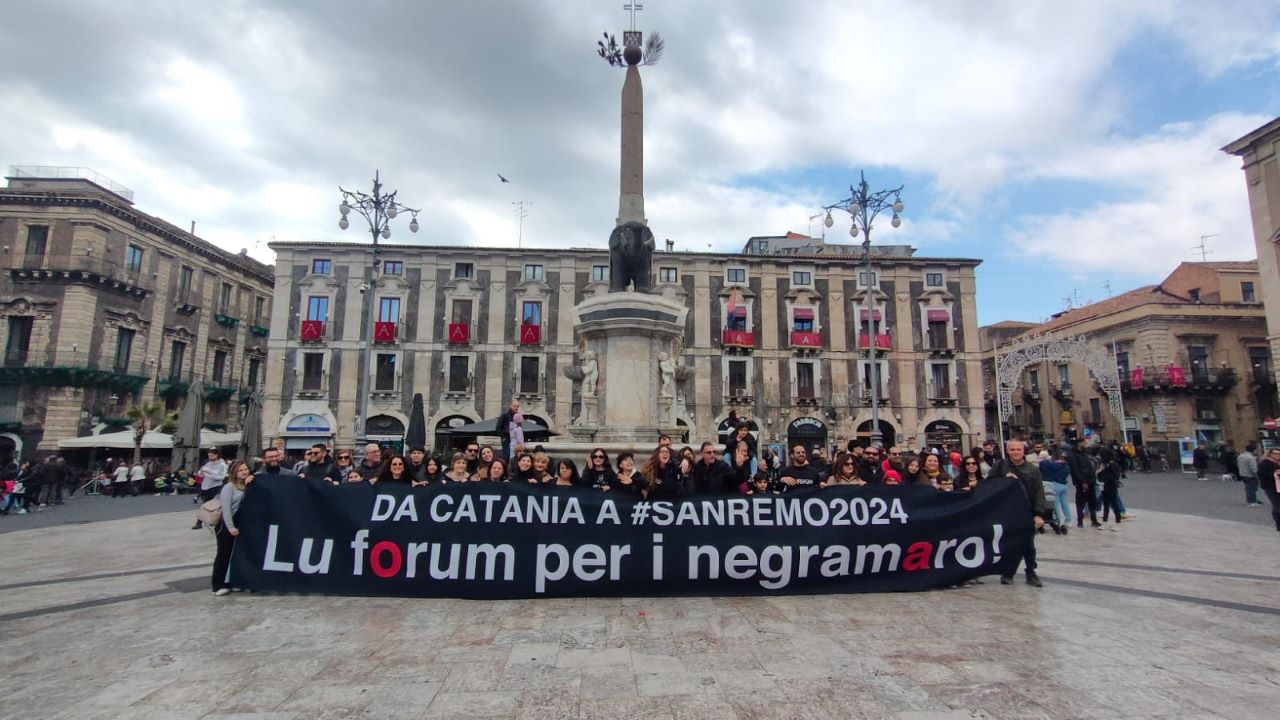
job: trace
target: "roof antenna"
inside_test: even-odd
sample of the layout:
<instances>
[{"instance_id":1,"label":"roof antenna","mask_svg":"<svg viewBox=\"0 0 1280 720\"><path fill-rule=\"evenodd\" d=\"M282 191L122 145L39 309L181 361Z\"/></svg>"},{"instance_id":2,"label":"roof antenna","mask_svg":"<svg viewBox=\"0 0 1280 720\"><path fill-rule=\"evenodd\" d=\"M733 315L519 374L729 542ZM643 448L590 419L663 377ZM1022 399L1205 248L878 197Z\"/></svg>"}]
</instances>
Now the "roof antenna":
<instances>
[{"instance_id":1,"label":"roof antenna","mask_svg":"<svg viewBox=\"0 0 1280 720\"><path fill-rule=\"evenodd\" d=\"M1206 245L1205 241L1210 238L1220 237L1220 234L1203 234L1199 237L1200 241L1198 245L1192 247L1191 249L1200 251L1201 257L1201 262L1207 262L1207 255L1212 253L1206 249Z\"/></svg>"}]
</instances>

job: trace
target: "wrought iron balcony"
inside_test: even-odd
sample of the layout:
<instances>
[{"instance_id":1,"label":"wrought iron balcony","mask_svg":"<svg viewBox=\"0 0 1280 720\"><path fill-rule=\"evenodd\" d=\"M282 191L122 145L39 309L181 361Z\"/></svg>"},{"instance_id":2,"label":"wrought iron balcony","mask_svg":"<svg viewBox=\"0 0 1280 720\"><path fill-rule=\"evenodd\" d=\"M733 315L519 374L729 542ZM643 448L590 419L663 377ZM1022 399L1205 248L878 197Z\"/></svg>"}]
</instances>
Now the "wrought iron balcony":
<instances>
[{"instance_id":1,"label":"wrought iron balcony","mask_svg":"<svg viewBox=\"0 0 1280 720\"><path fill-rule=\"evenodd\" d=\"M1145 369L1141 368L1132 370L1128 377L1121 377L1121 389L1127 395L1152 394L1170 394L1179 392L1190 391L1224 394L1237 384L1239 378L1234 369L1228 368L1186 370L1180 366L1171 365L1166 367Z\"/></svg>"},{"instance_id":2,"label":"wrought iron balcony","mask_svg":"<svg viewBox=\"0 0 1280 720\"><path fill-rule=\"evenodd\" d=\"M93 358L84 353L50 351L46 352L9 351L3 355L3 365L0 369L0 385L27 387L76 387L102 389L120 393L136 393L150 380L145 364L141 360L117 363L114 358Z\"/></svg>"},{"instance_id":3,"label":"wrought iron balcony","mask_svg":"<svg viewBox=\"0 0 1280 720\"><path fill-rule=\"evenodd\" d=\"M18 260L16 266L10 268L11 279L18 282L75 283L87 284L140 299L153 294L155 285L153 279L138 266L125 264L89 255L59 255L42 254L24 256Z\"/></svg>"}]
</instances>

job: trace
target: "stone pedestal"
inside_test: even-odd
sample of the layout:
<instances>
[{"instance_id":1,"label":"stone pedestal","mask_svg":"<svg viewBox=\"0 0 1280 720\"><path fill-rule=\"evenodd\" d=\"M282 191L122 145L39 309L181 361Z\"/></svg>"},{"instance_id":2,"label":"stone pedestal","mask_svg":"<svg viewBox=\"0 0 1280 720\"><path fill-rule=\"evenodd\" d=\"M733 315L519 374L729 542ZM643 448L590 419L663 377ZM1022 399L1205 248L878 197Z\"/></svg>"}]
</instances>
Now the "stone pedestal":
<instances>
[{"instance_id":1,"label":"stone pedestal","mask_svg":"<svg viewBox=\"0 0 1280 720\"><path fill-rule=\"evenodd\" d=\"M673 426L670 397L660 397L661 383L659 360L662 354L673 356L684 330L687 307L663 296L629 292L617 292L588 298L574 308L577 333L586 350L594 352L599 364L594 397L589 396L590 388L584 387L584 409L591 405L594 412L583 414L583 422L570 429L576 440L591 431L591 441L603 443L656 443L658 435Z\"/></svg>"}]
</instances>

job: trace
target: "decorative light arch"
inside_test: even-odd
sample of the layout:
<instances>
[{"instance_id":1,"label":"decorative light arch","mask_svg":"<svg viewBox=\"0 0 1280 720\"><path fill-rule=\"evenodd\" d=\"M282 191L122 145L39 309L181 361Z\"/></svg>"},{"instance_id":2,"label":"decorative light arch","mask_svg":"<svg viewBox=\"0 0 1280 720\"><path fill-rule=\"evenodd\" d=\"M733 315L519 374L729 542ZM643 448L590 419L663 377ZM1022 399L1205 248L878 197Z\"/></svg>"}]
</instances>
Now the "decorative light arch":
<instances>
[{"instance_id":1,"label":"decorative light arch","mask_svg":"<svg viewBox=\"0 0 1280 720\"><path fill-rule=\"evenodd\" d=\"M998 423L1002 445L1004 441L1004 424L1013 413L1012 395L1020 384L1022 372L1026 367L1046 361L1077 362L1084 365L1107 396L1109 409L1117 420L1127 444L1128 434L1124 419L1123 402L1115 354L1083 337L1058 338L1050 336L1037 336L1016 342L1010 351L995 356L996 389L998 408Z\"/></svg>"}]
</instances>

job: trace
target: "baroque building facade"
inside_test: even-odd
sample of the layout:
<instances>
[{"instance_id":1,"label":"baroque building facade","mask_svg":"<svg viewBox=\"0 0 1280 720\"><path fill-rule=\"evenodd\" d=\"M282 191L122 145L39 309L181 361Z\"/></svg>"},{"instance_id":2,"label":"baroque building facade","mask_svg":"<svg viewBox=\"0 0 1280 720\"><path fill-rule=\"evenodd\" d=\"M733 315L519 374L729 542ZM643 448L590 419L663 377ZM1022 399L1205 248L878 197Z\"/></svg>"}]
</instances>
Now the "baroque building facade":
<instances>
[{"instance_id":1,"label":"baroque building facade","mask_svg":"<svg viewBox=\"0 0 1280 720\"><path fill-rule=\"evenodd\" d=\"M1120 441L1127 435L1131 442L1157 447L1175 464L1180 438L1212 446L1231 440L1239 450L1247 442L1268 434L1263 421L1278 414L1274 366L1268 345L1257 262L1242 262L1188 262L1180 264L1161 283L1138 288L1102 301L1066 311L1041 324L1009 322L984 327L984 369L989 427L996 428L994 358L1020 340L1042 335L1053 337L1083 336L1116 358L1124 409L1124 431L1108 407L1108 398L1085 367L1077 363L1046 361L1023 369L1005 435L1034 441L1061 440L1067 431Z\"/></svg>"},{"instance_id":2,"label":"baroque building facade","mask_svg":"<svg viewBox=\"0 0 1280 720\"><path fill-rule=\"evenodd\" d=\"M127 409L138 402L160 400L172 411L182 407L190 383L198 379L206 385L206 426L218 430L236 430L240 394L263 381L274 275L271 268L242 254L229 253L192 234L135 208L132 191L84 168L11 166L6 189L0 189L0 255L5 269L0 279L0 319L5 331L5 353L0 370L0 455L54 452L60 439L128 427Z\"/></svg>"},{"instance_id":3,"label":"baroque building facade","mask_svg":"<svg viewBox=\"0 0 1280 720\"><path fill-rule=\"evenodd\" d=\"M277 304L272 315L264 431L293 453L317 440L347 446L366 439L394 442L403 437L414 392L423 394L429 442L439 451L449 445L448 429L498 415L513 397L521 399L524 415L562 433L581 412L581 396L562 370L581 361L572 308L585 298L609 290L609 257L605 249L532 249L380 245L376 256L366 243L275 243ZM970 443L985 436L976 317L974 259L916 257L908 246L873 247L873 272L868 278L857 250L808 238L797 248L793 236L751 238L738 254L657 251L653 257L654 289L690 308L677 361L692 368L691 378L680 387L676 419L691 442L719 436L731 411L751 420L763 442L841 443L870 435L868 343L875 343L880 371L881 425L887 439L915 446L929 441ZM372 363L364 367L369 302L375 302ZM370 409L366 426L356 427L360 391L369 387ZM367 292L376 267L375 292Z\"/></svg>"}]
</instances>

